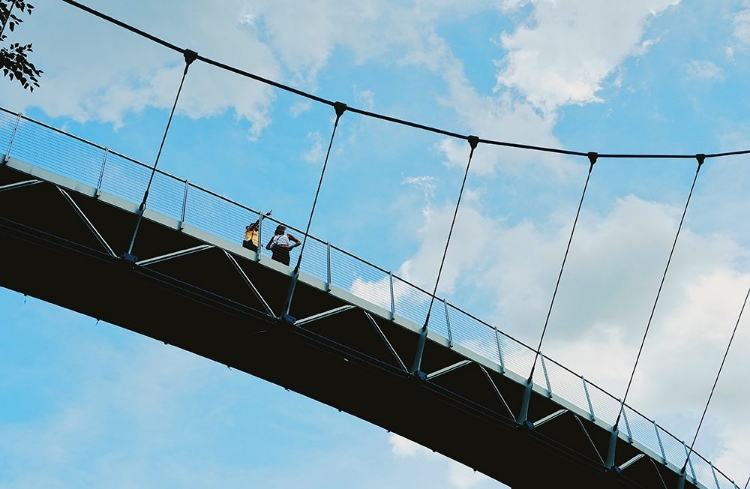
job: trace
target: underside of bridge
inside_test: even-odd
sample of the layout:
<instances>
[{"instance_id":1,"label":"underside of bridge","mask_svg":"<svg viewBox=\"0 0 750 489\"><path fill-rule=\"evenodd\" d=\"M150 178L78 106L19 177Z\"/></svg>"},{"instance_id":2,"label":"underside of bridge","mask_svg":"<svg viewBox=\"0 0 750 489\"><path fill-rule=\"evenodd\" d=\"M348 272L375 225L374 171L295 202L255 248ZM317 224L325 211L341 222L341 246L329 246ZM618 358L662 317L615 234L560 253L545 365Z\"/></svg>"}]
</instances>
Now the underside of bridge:
<instances>
[{"instance_id":1,"label":"underside of bridge","mask_svg":"<svg viewBox=\"0 0 750 489\"><path fill-rule=\"evenodd\" d=\"M534 392L529 409L529 419L537 424L518 424L517 419L525 388L496 369L487 368L434 341L427 340L421 371L436 374L425 378L409 374L419 334L302 280L296 283L289 311L292 321L280 320L292 281L291 269L254 260L250 253L226 250L144 217L132 250L136 262L121 258L131 242L137 214L97 198L39 178L5 164L0 169L0 286L85 314L188 351L297 392L396 433L447 456L516 489L547 487L646 488L678 487L679 477L669 468L620 439L615 452L615 470L604 469L611 433Z\"/></svg>"}]
</instances>

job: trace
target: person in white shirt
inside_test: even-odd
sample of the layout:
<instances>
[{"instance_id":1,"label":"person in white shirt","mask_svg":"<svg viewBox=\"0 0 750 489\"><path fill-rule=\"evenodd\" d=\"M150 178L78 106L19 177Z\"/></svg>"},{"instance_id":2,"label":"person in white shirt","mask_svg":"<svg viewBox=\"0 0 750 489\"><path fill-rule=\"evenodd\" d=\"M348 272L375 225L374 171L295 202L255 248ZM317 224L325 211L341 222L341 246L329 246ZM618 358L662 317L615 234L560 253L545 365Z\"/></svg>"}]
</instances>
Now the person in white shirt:
<instances>
[{"instance_id":1,"label":"person in white shirt","mask_svg":"<svg viewBox=\"0 0 750 489\"><path fill-rule=\"evenodd\" d=\"M297 246L301 245L301 241L297 238L290 234L286 233L286 228L283 224L279 224L277 227L274 235L268 243L266 247L272 251L272 259L280 262L288 266L290 262L290 250Z\"/></svg>"}]
</instances>

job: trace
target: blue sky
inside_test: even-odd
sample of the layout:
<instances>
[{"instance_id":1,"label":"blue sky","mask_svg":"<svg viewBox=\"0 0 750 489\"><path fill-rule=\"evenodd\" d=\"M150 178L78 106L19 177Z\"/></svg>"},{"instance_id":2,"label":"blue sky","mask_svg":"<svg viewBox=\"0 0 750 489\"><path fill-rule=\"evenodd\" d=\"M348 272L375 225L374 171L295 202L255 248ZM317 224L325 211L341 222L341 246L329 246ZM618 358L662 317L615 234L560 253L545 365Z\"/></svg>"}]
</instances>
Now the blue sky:
<instances>
[{"instance_id":1,"label":"blue sky","mask_svg":"<svg viewBox=\"0 0 750 489\"><path fill-rule=\"evenodd\" d=\"M226 0L208 3L190 0L110 2L89 0L86 5L203 56L349 106L481 138L587 152L638 154L712 153L750 149L747 114L750 99L750 1L713 2L556 0L299 2ZM0 345L0 488L60 487L418 487L484 489L503 485L353 417L249 376L123 330L4 289L0 293L4 341ZM595 165L544 342L544 353L619 397L625 391L695 171L695 160L602 159ZM438 294L531 346L538 343L588 168L586 159L481 144L475 151ZM702 168L627 402L688 443L693 437L750 283L748 214L748 156L709 159ZM310 232L431 291L433 287L469 154L467 142L350 113L341 117ZM333 109L196 61L191 65L158 167L304 230L334 121ZM182 56L57 0L37 0L34 11L8 40L34 43L33 61L45 72L33 94L5 78L0 83L0 104L147 163L154 162L184 66ZM749 333L742 320L695 447L741 487L750 475L750 422L746 417Z\"/></svg>"}]
</instances>

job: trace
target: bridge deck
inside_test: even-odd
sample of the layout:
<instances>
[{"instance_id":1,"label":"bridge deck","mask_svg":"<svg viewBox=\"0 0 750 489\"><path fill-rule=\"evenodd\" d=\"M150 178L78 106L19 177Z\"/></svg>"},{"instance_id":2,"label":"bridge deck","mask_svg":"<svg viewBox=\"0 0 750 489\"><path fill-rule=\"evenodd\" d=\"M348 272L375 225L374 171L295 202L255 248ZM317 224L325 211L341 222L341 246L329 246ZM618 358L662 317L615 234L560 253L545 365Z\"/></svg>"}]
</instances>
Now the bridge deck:
<instances>
[{"instance_id":1,"label":"bridge deck","mask_svg":"<svg viewBox=\"0 0 750 489\"><path fill-rule=\"evenodd\" d=\"M551 421L528 428L515 422L525 389L518 379L485 365L436 337L428 338L421 370L429 373L446 372L424 379L409 375L407 369L413 360L418 336L417 326L389 319L386 312L302 274L296 284L289 311L295 322L278 321L292 281L291 270L263 256L257 262L251 252L180 225L177 221L147 212L141 224L132 252L138 258L135 264L119 258L128 248L135 224L137 206L24 163L13 159L0 167L0 285L147 336L235 368L315 399L417 442L517 489L560 486L630 488L679 487L675 471L649 457L638 459L620 473L603 469L611 433L586 418L565 409L536 390L531 397L529 420L540 420L559 412ZM642 452L620 438L616 452L616 465L626 465Z\"/></svg>"}]
</instances>

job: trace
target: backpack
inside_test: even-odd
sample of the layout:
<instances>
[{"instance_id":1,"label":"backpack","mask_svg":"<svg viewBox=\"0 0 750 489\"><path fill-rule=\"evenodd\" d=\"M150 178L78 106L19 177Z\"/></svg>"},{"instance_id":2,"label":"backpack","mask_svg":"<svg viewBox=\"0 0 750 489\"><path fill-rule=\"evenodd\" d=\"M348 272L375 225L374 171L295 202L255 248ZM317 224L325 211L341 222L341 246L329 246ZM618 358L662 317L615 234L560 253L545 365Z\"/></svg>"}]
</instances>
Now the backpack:
<instances>
[{"instance_id":1,"label":"backpack","mask_svg":"<svg viewBox=\"0 0 750 489\"><path fill-rule=\"evenodd\" d=\"M266 249L269 250L273 251L273 250L276 245L276 236L272 236L268 242L266 246Z\"/></svg>"}]
</instances>

